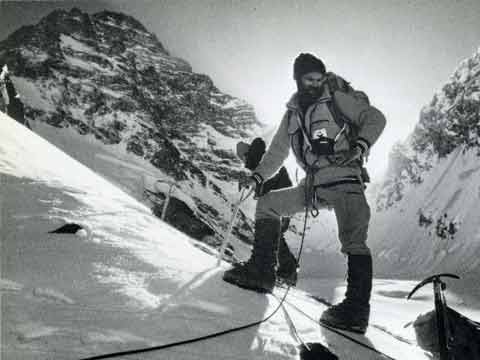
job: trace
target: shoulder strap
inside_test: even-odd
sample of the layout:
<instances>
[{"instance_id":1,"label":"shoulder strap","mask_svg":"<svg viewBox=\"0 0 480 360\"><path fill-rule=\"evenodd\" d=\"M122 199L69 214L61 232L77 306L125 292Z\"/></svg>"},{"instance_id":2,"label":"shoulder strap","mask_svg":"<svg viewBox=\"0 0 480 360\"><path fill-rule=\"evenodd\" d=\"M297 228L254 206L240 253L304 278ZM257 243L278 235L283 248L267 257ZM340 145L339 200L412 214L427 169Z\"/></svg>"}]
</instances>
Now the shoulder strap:
<instances>
[{"instance_id":1,"label":"shoulder strap","mask_svg":"<svg viewBox=\"0 0 480 360\"><path fill-rule=\"evenodd\" d=\"M350 119L342 113L341 109L340 109L335 101L334 97L334 93L338 91L348 94L357 99L365 102L369 104L369 100L367 95L364 92L356 90L345 80L341 77L333 73L328 73L328 85L332 96L332 100L330 104L329 108L333 115L338 126L341 128L347 123L350 127L353 125Z\"/></svg>"},{"instance_id":2,"label":"shoulder strap","mask_svg":"<svg viewBox=\"0 0 480 360\"><path fill-rule=\"evenodd\" d=\"M301 116L295 116L297 122L303 136L302 141L304 141L307 145L307 147L311 149L312 147L309 135L307 133L300 117ZM289 122L292 121L292 115L294 114L294 110L289 109Z\"/></svg>"},{"instance_id":3,"label":"shoulder strap","mask_svg":"<svg viewBox=\"0 0 480 360\"><path fill-rule=\"evenodd\" d=\"M345 93L354 95L355 91L351 85L346 81L342 78L333 73L328 73L328 83L329 89L331 93L331 100L328 104L328 108L332 114L337 125L341 130L338 136L342 133L344 133L349 143L353 143L352 125L353 125L350 119L342 113L341 109L340 109L335 101L334 93L339 91Z\"/></svg>"}]
</instances>

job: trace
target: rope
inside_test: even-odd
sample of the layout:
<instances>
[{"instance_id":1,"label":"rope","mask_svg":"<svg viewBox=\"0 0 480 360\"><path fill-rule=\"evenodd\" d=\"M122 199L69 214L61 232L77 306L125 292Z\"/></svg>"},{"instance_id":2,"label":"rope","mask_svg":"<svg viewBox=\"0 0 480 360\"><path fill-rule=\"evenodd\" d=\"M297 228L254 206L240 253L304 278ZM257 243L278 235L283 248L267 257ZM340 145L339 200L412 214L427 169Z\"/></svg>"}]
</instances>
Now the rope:
<instances>
[{"instance_id":1,"label":"rope","mask_svg":"<svg viewBox=\"0 0 480 360\"><path fill-rule=\"evenodd\" d=\"M252 194L254 190L253 188L246 192L246 188L243 188L241 193L240 198L235 204L234 208L229 225L225 234L218 253L217 262L217 266L221 265L222 258L225 251L230 242L229 243L229 238L232 231L233 231L233 227L241 204Z\"/></svg>"},{"instance_id":2,"label":"rope","mask_svg":"<svg viewBox=\"0 0 480 360\"><path fill-rule=\"evenodd\" d=\"M173 347L185 345L218 337L243 330L260 325L273 317L282 307L291 287L290 285L285 292L278 305L272 313L263 319L241 326L217 332L198 337L162 345L155 346L124 351L112 353L109 353L81 359L79 360L97 360L118 357L162 350Z\"/></svg>"},{"instance_id":3,"label":"rope","mask_svg":"<svg viewBox=\"0 0 480 360\"><path fill-rule=\"evenodd\" d=\"M137 354L148 352L157 351L207 340L247 329L262 324L270 319L282 308L288 316L287 321L289 320L293 326L295 335L299 341L310 351L310 348L300 337L294 324L283 305L286 301L286 298L291 288L290 284L286 290L278 305L270 315L260 320L241 326L232 328L198 337L161 345L111 353L80 359L81 360L98 360ZM306 201L305 207L305 212L304 223L301 241L296 260L298 265L303 249L308 218L309 207ZM243 191L237 206L237 207L250 196L252 192L251 191L245 195ZM309 195L309 190L306 185L305 190L305 201ZM273 296L278 300L278 296L274 295Z\"/></svg>"},{"instance_id":4,"label":"rope","mask_svg":"<svg viewBox=\"0 0 480 360\"><path fill-rule=\"evenodd\" d=\"M391 360L396 360L396 359L367 344L364 343L348 335L337 329L327 325L320 323L315 319L298 307L285 299L284 303L285 303L292 307L308 319L315 323L321 327L325 328L330 331L357 344L358 345L368 349Z\"/></svg>"},{"instance_id":5,"label":"rope","mask_svg":"<svg viewBox=\"0 0 480 360\"><path fill-rule=\"evenodd\" d=\"M156 346L149 347L104 354L80 359L81 360L97 360L118 357L162 350L170 348L194 343L218 337L257 326L271 319L282 307L291 288L290 284L286 290L278 305L270 315L260 320L241 326L232 328L198 337L180 341ZM246 194L246 196L243 192L238 204L239 205L251 195L252 191ZM305 231L302 237L302 244L298 256L297 263L301 253ZM305 218L304 231L306 227L306 220ZM274 295L277 300L279 299Z\"/></svg>"},{"instance_id":6,"label":"rope","mask_svg":"<svg viewBox=\"0 0 480 360\"><path fill-rule=\"evenodd\" d=\"M293 330L295 336L298 342L302 345L309 351L311 351L309 344L304 341L300 335L290 315L284 305L286 301L286 295L280 302L280 305L285 313L285 317L290 324ZM297 254L296 263L299 264L303 248L305 237L306 228L307 226L308 212L309 210L307 205L304 218L304 223L300 245L299 249ZM291 287L290 284L287 289L287 294ZM307 194L307 188L304 193Z\"/></svg>"},{"instance_id":7,"label":"rope","mask_svg":"<svg viewBox=\"0 0 480 360\"><path fill-rule=\"evenodd\" d=\"M308 351L311 351L311 349L309 345L303 340L298 331L293 320L284 305L283 304L282 309L285 315L285 317L291 328L295 337L299 343L303 345Z\"/></svg>"}]
</instances>

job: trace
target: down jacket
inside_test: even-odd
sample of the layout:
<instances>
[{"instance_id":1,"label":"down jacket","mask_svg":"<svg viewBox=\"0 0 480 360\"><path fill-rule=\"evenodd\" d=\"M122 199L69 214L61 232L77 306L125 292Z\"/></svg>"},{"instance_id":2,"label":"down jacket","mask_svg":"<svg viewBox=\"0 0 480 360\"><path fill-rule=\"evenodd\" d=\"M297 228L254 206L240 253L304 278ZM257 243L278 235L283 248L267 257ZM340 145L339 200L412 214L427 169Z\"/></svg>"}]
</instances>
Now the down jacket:
<instances>
[{"instance_id":1,"label":"down jacket","mask_svg":"<svg viewBox=\"0 0 480 360\"><path fill-rule=\"evenodd\" d=\"M361 165L357 162L353 162L346 166L337 165L347 157L351 150L358 144L366 153L377 140L385 128L386 122L385 116L376 108L370 105L367 97L361 92L346 93L341 91L335 91L332 95L327 87L325 93L315 103L311 105L303 116L298 103L298 96L296 92L287 104L287 109L267 151L262 160L254 172L264 179L271 177L283 163L292 149L298 164L307 172L314 173L314 184L319 185L354 177L359 178L361 174ZM335 140L334 151L334 162L332 156L314 154L310 144L311 136L317 132ZM332 108L328 103L334 101L337 109L349 120L345 122L345 129L335 119Z\"/></svg>"}]
</instances>

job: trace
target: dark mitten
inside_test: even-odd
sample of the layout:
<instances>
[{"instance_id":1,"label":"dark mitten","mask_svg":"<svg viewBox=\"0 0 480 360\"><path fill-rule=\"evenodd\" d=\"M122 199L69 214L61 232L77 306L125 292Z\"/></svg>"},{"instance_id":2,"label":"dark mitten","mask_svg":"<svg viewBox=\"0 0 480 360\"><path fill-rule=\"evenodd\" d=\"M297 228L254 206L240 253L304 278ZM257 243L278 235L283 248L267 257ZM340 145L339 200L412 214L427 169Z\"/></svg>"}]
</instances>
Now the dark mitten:
<instances>
[{"instance_id":1,"label":"dark mitten","mask_svg":"<svg viewBox=\"0 0 480 360\"><path fill-rule=\"evenodd\" d=\"M258 137L253 140L246 155L246 159L245 166L248 169L253 171L258 165L260 162L266 150L266 145L264 141L260 138Z\"/></svg>"}]
</instances>

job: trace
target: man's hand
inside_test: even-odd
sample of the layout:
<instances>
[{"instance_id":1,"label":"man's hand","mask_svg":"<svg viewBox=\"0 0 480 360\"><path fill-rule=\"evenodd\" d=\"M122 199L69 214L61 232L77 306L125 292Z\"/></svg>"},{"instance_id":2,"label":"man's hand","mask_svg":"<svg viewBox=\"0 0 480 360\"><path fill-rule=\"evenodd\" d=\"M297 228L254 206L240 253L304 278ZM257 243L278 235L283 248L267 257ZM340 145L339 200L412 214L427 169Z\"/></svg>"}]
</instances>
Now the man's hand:
<instances>
[{"instance_id":1,"label":"man's hand","mask_svg":"<svg viewBox=\"0 0 480 360\"><path fill-rule=\"evenodd\" d=\"M248 188L253 187L255 188L255 193L254 197L257 198L263 195L263 179L259 174L255 173L254 173L250 176L246 177L239 180L239 191L244 188Z\"/></svg>"},{"instance_id":2,"label":"man's hand","mask_svg":"<svg viewBox=\"0 0 480 360\"><path fill-rule=\"evenodd\" d=\"M361 160L364 154L363 153L363 149L360 145L356 145L353 149L348 152L345 157L338 165L341 166L346 166L357 160Z\"/></svg>"},{"instance_id":3,"label":"man's hand","mask_svg":"<svg viewBox=\"0 0 480 360\"><path fill-rule=\"evenodd\" d=\"M256 183L252 176L245 176L241 178L238 183L238 188L240 192L243 189L247 189L256 185Z\"/></svg>"}]
</instances>

